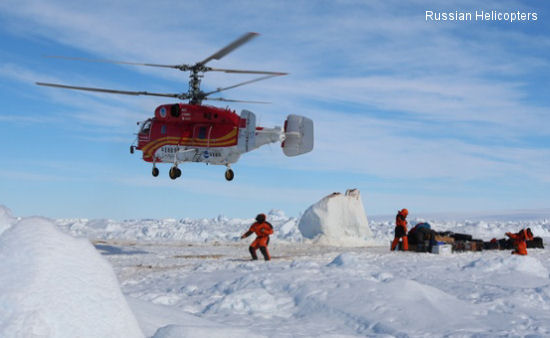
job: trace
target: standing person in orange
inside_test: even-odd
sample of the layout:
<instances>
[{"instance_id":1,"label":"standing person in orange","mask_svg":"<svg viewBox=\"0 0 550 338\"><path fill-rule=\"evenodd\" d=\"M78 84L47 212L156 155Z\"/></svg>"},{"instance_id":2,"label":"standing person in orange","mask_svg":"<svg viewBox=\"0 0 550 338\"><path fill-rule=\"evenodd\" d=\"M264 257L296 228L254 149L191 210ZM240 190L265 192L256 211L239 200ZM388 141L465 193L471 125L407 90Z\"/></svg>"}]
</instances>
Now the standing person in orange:
<instances>
[{"instance_id":1,"label":"standing person in orange","mask_svg":"<svg viewBox=\"0 0 550 338\"><path fill-rule=\"evenodd\" d=\"M241 236L241 240L249 236L253 233L255 233L257 237L252 243L249 248L250 253L252 257L252 260L257 260L256 250L259 249L263 256L266 262L271 258L267 247L269 242L269 235L273 234L273 227L268 221L267 223L265 214L260 214L256 216L256 221L250 228L246 233Z\"/></svg>"},{"instance_id":2,"label":"standing person in orange","mask_svg":"<svg viewBox=\"0 0 550 338\"><path fill-rule=\"evenodd\" d=\"M395 236L391 246L392 251L395 249L399 242L400 238L402 238L402 248L404 251L408 251L407 224L406 218L408 215L408 210L405 208L397 212L396 219Z\"/></svg>"},{"instance_id":3,"label":"standing person in orange","mask_svg":"<svg viewBox=\"0 0 550 338\"><path fill-rule=\"evenodd\" d=\"M526 240L533 240L533 235L530 228L526 228L528 229L523 229L521 230L517 233L516 234L508 232L505 234L509 237L514 240L514 243L515 251L512 252L512 254L523 255L527 255L527 251L526 249L527 247Z\"/></svg>"}]
</instances>

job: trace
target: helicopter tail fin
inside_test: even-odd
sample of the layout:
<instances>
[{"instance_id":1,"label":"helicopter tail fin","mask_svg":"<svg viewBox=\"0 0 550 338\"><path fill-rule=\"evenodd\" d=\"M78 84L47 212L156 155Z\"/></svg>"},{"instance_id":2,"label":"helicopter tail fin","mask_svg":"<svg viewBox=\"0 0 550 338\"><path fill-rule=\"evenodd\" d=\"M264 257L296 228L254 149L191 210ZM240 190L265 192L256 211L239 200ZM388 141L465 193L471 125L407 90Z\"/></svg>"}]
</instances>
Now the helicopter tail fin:
<instances>
[{"instance_id":1,"label":"helicopter tail fin","mask_svg":"<svg viewBox=\"0 0 550 338\"><path fill-rule=\"evenodd\" d=\"M313 121L310 119L302 116L290 114L287 118L284 129L284 140L281 145L286 156L295 156L307 153L313 150L314 141L313 138Z\"/></svg>"}]
</instances>

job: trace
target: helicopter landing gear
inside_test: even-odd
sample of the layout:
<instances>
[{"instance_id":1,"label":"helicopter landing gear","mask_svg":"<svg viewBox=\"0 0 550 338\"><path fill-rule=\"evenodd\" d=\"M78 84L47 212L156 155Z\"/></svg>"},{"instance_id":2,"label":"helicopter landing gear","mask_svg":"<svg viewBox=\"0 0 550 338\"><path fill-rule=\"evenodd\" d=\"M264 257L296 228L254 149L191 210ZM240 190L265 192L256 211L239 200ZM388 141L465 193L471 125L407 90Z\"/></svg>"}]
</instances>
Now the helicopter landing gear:
<instances>
[{"instance_id":1,"label":"helicopter landing gear","mask_svg":"<svg viewBox=\"0 0 550 338\"><path fill-rule=\"evenodd\" d=\"M178 167L174 166L170 169L169 173L169 177L173 180L181 176L181 171Z\"/></svg>"},{"instance_id":2,"label":"helicopter landing gear","mask_svg":"<svg viewBox=\"0 0 550 338\"><path fill-rule=\"evenodd\" d=\"M153 167L152 172L152 176L157 177L159 174L159 169L155 167Z\"/></svg>"},{"instance_id":3,"label":"helicopter landing gear","mask_svg":"<svg viewBox=\"0 0 550 338\"><path fill-rule=\"evenodd\" d=\"M232 169L228 168L225 172L225 179L228 181L232 181L234 177L234 173Z\"/></svg>"}]
</instances>

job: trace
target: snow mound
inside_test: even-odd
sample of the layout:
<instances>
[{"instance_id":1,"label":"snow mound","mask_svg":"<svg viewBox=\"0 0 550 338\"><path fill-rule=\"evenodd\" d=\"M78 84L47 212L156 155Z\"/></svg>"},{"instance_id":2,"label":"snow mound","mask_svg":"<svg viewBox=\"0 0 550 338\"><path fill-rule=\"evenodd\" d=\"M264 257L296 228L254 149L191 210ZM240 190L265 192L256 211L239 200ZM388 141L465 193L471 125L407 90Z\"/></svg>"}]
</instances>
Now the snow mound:
<instances>
[{"instance_id":1,"label":"snow mound","mask_svg":"<svg viewBox=\"0 0 550 338\"><path fill-rule=\"evenodd\" d=\"M272 318L273 316L286 317L290 317L289 309L294 305L292 299L288 297L276 297L262 288L248 288L231 292L215 303L208 307L207 311L213 313L217 313L238 314L254 316L265 318Z\"/></svg>"},{"instance_id":2,"label":"snow mound","mask_svg":"<svg viewBox=\"0 0 550 338\"><path fill-rule=\"evenodd\" d=\"M288 218L284 212L284 211L277 209L271 209L267 215L267 218L273 220L283 220Z\"/></svg>"},{"instance_id":3,"label":"snow mound","mask_svg":"<svg viewBox=\"0 0 550 338\"><path fill-rule=\"evenodd\" d=\"M240 338L244 337L251 338L256 338L265 337L267 336L254 334L248 330L239 328L231 328L225 327L223 328L195 326L191 325L186 326L176 325L168 325L157 330L153 338L187 338L206 337L229 338Z\"/></svg>"},{"instance_id":4,"label":"snow mound","mask_svg":"<svg viewBox=\"0 0 550 338\"><path fill-rule=\"evenodd\" d=\"M464 266L464 270L477 269L486 272L510 275L518 275L526 274L542 278L549 278L549 272L538 259L528 256L509 255L504 257L485 257L475 260Z\"/></svg>"},{"instance_id":5,"label":"snow mound","mask_svg":"<svg viewBox=\"0 0 550 338\"><path fill-rule=\"evenodd\" d=\"M15 222L15 218L13 218L11 211L11 210L2 205L0 205L0 235L6 230Z\"/></svg>"},{"instance_id":6,"label":"snow mound","mask_svg":"<svg viewBox=\"0 0 550 338\"><path fill-rule=\"evenodd\" d=\"M87 240L73 238L61 232L46 218L25 218L15 223L0 236L0 330L1 337L144 337L137 322L120 290L117 279L111 267Z\"/></svg>"},{"instance_id":7,"label":"snow mound","mask_svg":"<svg viewBox=\"0 0 550 338\"><path fill-rule=\"evenodd\" d=\"M400 311L396 312L384 306L382 310L383 317L387 322L401 321L405 327L440 326L460 326L465 322L469 322L475 318L475 307L469 303L462 300L435 287L412 280L404 279L393 279L386 283L382 283L379 287L380 295L385 295L386 302L392 306L399 304L408 304L400 307ZM438 318L439 323L434 323L430 318Z\"/></svg>"},{"instance_id":8,"label":"snow mound","mask_svg":"<svg viewBox=\"0 0 550 338\"><path fill-rule=\"evenodd\" d=\"M358 261L358 258L356 254L352 253L343 253L339 255L330 263L326 266L328 266L351 267L356 266Z\"/></svg>"},{"instance_id":9,"label":"snow mound","mask_svg":"<svg viewBox=\"0 0 550 338\"><path fill-rule=\"evenodd\" d=\"M300 219L298 227L303 237L314 240L320 244L344 246L357 246L364 245L372 236L362 202L360 192L356 189L348 189L345 194L335 193L327 196L308 208Z\"/></svg>"}]
</instances>

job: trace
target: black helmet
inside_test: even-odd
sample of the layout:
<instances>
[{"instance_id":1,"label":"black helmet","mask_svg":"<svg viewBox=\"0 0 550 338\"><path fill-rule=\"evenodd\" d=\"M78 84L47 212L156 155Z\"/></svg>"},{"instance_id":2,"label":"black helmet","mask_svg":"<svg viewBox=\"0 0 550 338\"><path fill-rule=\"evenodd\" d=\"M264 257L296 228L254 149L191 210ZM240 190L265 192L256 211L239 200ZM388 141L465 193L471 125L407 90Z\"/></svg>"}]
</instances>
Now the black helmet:
<instances>
[{"instance_id":1,"label":"black helmet","mask_svg":"<svg viewBox=\"0 0 550 338\"><path fill-rule=\"evenodd\" d=\"M266 218L266 215L262 213L260 214L258 214L255 219L258 222L265 222Z\"/></svg>"}]
</instances>

